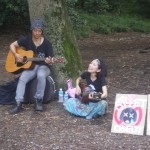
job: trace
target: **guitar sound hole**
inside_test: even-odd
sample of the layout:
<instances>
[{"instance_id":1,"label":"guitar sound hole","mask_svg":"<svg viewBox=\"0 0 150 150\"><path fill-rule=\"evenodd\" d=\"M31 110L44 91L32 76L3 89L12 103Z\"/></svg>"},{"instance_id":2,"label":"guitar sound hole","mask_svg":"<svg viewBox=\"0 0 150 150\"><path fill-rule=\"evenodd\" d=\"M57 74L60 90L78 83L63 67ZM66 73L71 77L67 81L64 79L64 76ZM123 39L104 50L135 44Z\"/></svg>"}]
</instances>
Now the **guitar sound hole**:
<instances>
[{"instance_id":1,"label":"guitar sound hole","mask_svg":"<svg viewBox=\"0 0 150 150\"><path fill-rule=\"evenodd\" d=\"M26 63L27 61L27 57L25 55L23 58L23 63Z\"/></svg>"},{"instance_id":2,"label":"guitar sound hole","mask_svg":"<svg viewBox=\"0 0 150 150\"><path fill-rule=\"evenodd\" d=\"M17 67L19 67L23 66L23 63L19 62L17 62Z\"/></svg>"}]
</instances>

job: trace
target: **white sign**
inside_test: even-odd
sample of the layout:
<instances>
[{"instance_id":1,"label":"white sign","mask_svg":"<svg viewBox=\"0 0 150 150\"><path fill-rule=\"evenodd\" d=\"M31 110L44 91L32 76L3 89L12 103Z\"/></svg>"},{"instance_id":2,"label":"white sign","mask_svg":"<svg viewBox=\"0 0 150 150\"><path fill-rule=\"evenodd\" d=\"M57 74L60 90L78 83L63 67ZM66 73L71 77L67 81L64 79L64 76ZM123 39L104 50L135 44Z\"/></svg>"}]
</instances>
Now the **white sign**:
<instances>
[{"instance_id":1,"label":"white sign","mask_svg":"<svg viewBox=\"0 0 150 150\"><path fill-rule=\"evenodd\" d=\"M116 97L114 109L113 118L111 132L118 133L124 133L138 135L143 135L145 122L146 109L147 105L147 95L129 94L116 94Z\"/></svg>"}]
</instances>

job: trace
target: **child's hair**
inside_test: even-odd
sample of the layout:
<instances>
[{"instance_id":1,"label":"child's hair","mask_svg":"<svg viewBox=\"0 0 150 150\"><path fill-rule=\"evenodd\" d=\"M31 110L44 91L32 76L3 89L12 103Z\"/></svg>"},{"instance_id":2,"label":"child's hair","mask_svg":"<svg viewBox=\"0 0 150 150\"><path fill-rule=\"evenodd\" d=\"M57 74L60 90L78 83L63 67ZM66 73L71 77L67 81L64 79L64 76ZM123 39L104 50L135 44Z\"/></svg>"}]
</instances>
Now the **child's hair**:
<instances>
[{"instance_id":1,"label":"child's hair","mask_svg":"<svg viewBox=\"0 0 150 150\"><path fill-rule=\"evenodd\" d=\"M97 76L100 76L107 77L107 67L105 63L101 60L99 59L94 59L97 60L99 68L100 69L101 69L100 73L97 74Z\"/></svg>"}]
</instances>

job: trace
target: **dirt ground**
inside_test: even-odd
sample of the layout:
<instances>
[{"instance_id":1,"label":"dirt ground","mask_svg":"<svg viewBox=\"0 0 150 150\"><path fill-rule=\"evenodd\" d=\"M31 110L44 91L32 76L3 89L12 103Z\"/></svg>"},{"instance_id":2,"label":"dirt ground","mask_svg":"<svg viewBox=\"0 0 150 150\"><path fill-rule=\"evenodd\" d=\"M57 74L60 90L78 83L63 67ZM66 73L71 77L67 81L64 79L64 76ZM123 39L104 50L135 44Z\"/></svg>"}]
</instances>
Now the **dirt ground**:
<instances>
[{"instance_id":1,"label":"dirt ground","mask_svg":"<svg viewBox=\"0 0 150 150\"><path fill-rule=\"evenodd\" d=\"M121 134L111 133L112 118L116 93L150 94L150 34L138 33L117 33L109 35L93 34L89 38L85 38L78 40L79 47L83 59L83 63L85 70L90 61L95 58L101 58L107 64L108 70L108 77L107 77L109 93L108 100L109 107L107 115L96 119L88 120L70 115L69 113L64 110L63 105L55 101L43 106L47 109L41 113L34 112L33 105L25 105L22 113L15 115L9 115L8 110L13 106L6 106L0 105L0 150L124 150L146 150L150 149L150 137L145 134L141 136L126 134ZM16 29L0 31L0 68L1 66L0 75L0 82L1 84L11 79L13 76L5 71L4 66L9 44L18 38L24 33L22 29L16 28Z\"/></svg>"}]
</instances>

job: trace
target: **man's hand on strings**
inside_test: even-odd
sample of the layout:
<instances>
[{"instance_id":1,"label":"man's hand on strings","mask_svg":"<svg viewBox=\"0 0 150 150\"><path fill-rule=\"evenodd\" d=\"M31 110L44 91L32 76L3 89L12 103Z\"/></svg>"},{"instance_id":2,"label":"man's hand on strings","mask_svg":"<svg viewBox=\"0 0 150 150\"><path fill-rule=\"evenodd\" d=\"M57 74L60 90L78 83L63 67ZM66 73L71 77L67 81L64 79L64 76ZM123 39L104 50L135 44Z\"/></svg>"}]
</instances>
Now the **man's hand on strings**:
<instances>
[{"instance_id":1,"label":"man's hand on strings","mask_svg":"<svg viewBox=\"0 0 150 150\"><path fill-rule=\"evenodd\" d=\"M23 57L20 55L16 53L15 56L17 62L23 62Z\"/></svg>"},{"instance_id":2,"label":"man's hand on strings","mask_svg":"<svg viewBox=\"0 0 150 150\"><path fill-rule=\"evenodd\" d=\"M45 62L48 64L52 64L53 63L52 58L53 57L48 56L50 57L46 57Z\"/></svg>"}]
</instances>

